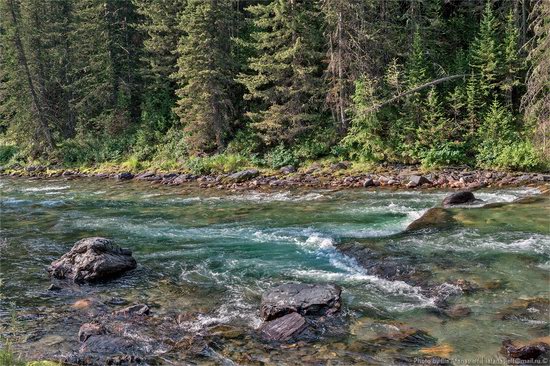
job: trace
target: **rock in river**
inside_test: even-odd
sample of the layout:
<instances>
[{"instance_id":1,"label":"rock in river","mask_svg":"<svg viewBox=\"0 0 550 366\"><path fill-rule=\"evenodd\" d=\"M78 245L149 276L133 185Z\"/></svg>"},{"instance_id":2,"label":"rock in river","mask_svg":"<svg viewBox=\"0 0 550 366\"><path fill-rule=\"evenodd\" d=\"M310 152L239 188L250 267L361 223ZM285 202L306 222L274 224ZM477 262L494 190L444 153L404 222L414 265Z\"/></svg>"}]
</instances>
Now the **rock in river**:
<instances>
[{"instance_id":1,"label":"rock in river","mask_svg":"<svg viewBox=\"0 0 550 366\"><path fill-rule=\"evenodd\" d=\"M49 274L53 277L61 279L70 279L77 283L86 282L91 282L104 280L118 276L129 270L136 268L137 264L130 250L121 248L117 246L109 239L97 237L83 239L77 242L68 253L64 254L61 258L53 262L48 269Z\"/></svg>"},{"instance_id":2,"label":"rock in river","mask_svg":"<svg viewBox=\"0 0 550 366\"><path fill-rule=\"evenodd\" d=\"M513 359L517 359L525 361L533 361L533 364L542 364L542 358L547 357L550 352L550 345L546 343L541 341L537 342L532 342L524 345L520 345L515 343L508 339L502 342L502 347L501 352L508 357ZM523 362L524 365L527 362Z\"/></svg>"},{"instance_id":3,"label":"rock in river","mask_svg":"<svg viewBox=\"0 0 550 366\"><path fill-rule=\"evenodd\" d=\"M260 315L264 320L272 320L293 312L296 312L302 315L329 315L338 311L341 306L341 289L339 286L330 284L285 284L274 288L266 293L262 297Z\"/></svg>"},{"instance_id":4,"label":"rock in river","mask_svg":"<svg viewBox=\"0 0 550 366\"><path fill-rule=\"evenodd\" d=\"M264 323L260 330L263 338L270 340L282 341L288 339L304 330L306 326L306 321L304 317L297 313L290 313L274 320Z\"/></svg>"},{"instance_id":5,"label":"rock in river","mask_svg":"<svg viewBox=\"0 0 550 366\"><path fill-rule=\"evenodd\" d=\"M470 204L483 201L476 199L473 193L469 191L460 191L451 194L444 199L442 203L443 203L443 206L449 206L465 204Z\"/></svg>"},{"instance_id":6,"label":"rock in river","mask_svg":"<svg viewBox=\"0 0 550 366\"><path fill-rule=\"evenodd\" d=\"M439 207L435 207L428 210L419 218L409 224L406 230L409 231L413 231L427 229L443 229L452 226L455 222L451 213L447 210Z\"/></svg>"}]
</instances>

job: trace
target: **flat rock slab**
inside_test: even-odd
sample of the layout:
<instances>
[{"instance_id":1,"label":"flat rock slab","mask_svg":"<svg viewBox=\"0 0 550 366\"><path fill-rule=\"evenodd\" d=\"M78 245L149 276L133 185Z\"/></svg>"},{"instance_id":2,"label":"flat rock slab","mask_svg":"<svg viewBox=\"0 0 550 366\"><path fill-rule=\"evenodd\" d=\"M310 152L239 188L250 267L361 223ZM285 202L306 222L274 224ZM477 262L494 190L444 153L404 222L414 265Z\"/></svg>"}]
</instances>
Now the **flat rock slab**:
<instances>
[{"instance_id":1,"label":"flat rock slab","mask_svg":"<svg viewBox=\"0 0 550 366\"><path fill-rule=\"evenodd\" d=\"M118 276L129 270L136 268L137 264L130 250L121 248L115 245L112 240L100 237L84 238L77 242L68 253L64 254L61 258L53 262L48 268L48 272L52 277L60 279L72 279L75 283L101 281Z\"/></svg>"},{"instance_id":2,"label":"flat rock slab","mask_svg":"<svg viewBox=\"0 0 550 366\"><path fill-rule=\"evenodd\" d=\"M338 311L341 306L341 289L339 286L330 284L285 284L274 288L263 295L261 303L260 316L265 320L272 320L294 312L304 315L330 315Z\"/></svg>"},{"instance_id":3,"label":"flat rock slab","mask_svg":"<svg viewBox=\"0 0 550 366\"><path fill-rule=\"evenodd\" d=\"M249 169L247 170L246 170L234 173L228 176L227 179L229 181L238 183L246 181L251 179L254 178L259 175L259 171L255 169Z\"/></svg>"},{"instance_id":4,"label":"flat rock slab","mask_svg":"<svg viewBox=\"0 0 550 366\"><path fill-rule=\"evenodd\" d=\"M274 320L266 322L261 328L260 331L263 338L268 340L279 341L286 340L299 333L306 328L306 321L304 317L297 313L291 313Z\"/></svg>"}]
</instances>

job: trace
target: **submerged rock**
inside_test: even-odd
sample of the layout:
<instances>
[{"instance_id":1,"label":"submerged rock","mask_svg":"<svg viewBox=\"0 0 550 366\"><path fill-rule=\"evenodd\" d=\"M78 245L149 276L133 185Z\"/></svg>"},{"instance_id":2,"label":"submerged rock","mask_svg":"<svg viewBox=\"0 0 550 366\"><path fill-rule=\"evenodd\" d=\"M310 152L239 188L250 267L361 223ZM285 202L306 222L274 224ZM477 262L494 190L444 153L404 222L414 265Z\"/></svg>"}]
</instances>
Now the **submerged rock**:
<instances>
[{"instance_id":1,"label":"submerged rock","mask_svg":"<svg viewBox=\"0 0 550 366\"><path fill-rule=\"evenodd\" d=\"M444 199L442 203L445 207L457 205L477 203L478 202L484 202L481 200L477 199L471 191L460 191L451 194Z\"/></svg>"},{"instance_id":2,"label":"submerged rock","mask_svg":"<svg viewBox=\"0 0 550 366\"><path fill-rule=\"evenodd\" d=\"M78 337L80 342L84 342L90 337L96 335L101 335L106 334L106 330L104 326L100 324L94 323L86 323L81 326L79 330Z\"/></svg>"},{"instance_id":3,"label":"submerged rock","mask_svg":"<svg viewBox=\"0 0 550 366\"><path fill-rule=\"evenodd\" d=\"M265 293L262 297L260 315L265 320L272 320L290 313L296 312L302 315L329 315L338 311L341 306L341 288L336 285L328 284L324 285L320 284L283 284Z\"/></svg>"},{"instance_id":4,"label":"submerged rock","mask_svg":"<svg viewBox=\"0 0 550 366\"><path fill-rule=\"evenodd\" d=\"M515 301L509 306L499 312L499 316L501 320L505 320L518 321L524 323L546 325L550 323L549 319L550 311L550 299L540 297L536 298L519 299Z\"/></svg>"},{"instance_id":5,"label":"submerged rock","mask_svg":"<svg viewBox=\"0 0 550 366\"><path fill-rule=\"evenodd\" d=\"M53 262L48 268L50 276L60 279L68 279L72 280L76 283L100 281L118 276L129 270L136 268L137 264L130 250L121 248L117 246L109 239L97 237L83 239L77 242L68 253L64 254L61 258Z\"/></svg>"},{"instance_id":6,"label":"submerged rock","mask_svg":"<svg viewBox=\"0 0 550 366\"><path fill-rule=\"evenodd\" d=\"M506 356L513 359L517 359L527 361L532 361L533 364L541 364L540 359L549 355L550 351L550 344L540 341L536 341L522 345L516 344L508 339L502 342L502 347L501 352Z\"/></svg>"},{"instance_id":7,"label":"submerged rock","mask_svg":"<svg viewBox=\"0 0 550 366\"><path fill-rule=\"evenodd\" d=\"M150 312L150 307L144 304L135 304L137 305L132 305L116 311L115 310L114 315L122 316L143 315L148 315Z\"/></svg>"},{"instance_id":8,"label":"submerged rock","mask_svg":"<svg viewBox=\"0 0 550 366\"><path fill-rule=\"evenodd\" d=\"M435 207L425 212L422 216L411 223L407 226L406 231L414 231L418 230L434 228L439 229L451 227L455 222L451 213L447 210L443 208Z\"/></svg>"},{"instance_id":9,"label":"submerged rock","mask_svg":"<svg viewBox=\"0 0 550 366\"><path fill-rule=\"evenodd\" d=\"M279 341L286 340L300 333L306 326L306 321L304 317L297 313L291 313L265 323L260 330L262 337L267 340L272 340Z\"/></svg>"}]
</instances>

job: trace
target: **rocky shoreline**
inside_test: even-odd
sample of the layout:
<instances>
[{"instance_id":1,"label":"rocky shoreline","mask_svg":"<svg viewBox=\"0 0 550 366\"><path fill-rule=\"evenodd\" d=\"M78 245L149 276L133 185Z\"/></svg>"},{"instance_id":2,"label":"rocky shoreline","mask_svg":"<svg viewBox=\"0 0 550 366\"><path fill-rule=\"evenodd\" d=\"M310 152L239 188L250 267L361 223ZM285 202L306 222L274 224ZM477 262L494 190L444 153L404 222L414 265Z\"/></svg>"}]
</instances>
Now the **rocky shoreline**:
<instances>
[{"instance_id":1,"label":"rocky shoreline","mask_svg":"<svg viewBox=\"0 0 550 366\"><path fill-rule=\"evenodd\" d=\"M474 170L459 168L449 168L427 173L423 172L416 166L408 166L382 167L375 172L356 172L346 161L325 166L314 164L307 169L299 170L292 166L283 167L277 172L248 169L228 174L198 175L178 171L163 173L152 171L133 173L128 171L110 172L87 172L78 170L62 169L50 170L43 166L32 166L11 172L0 167L0 176L23 177L35 179L60 178L70 180L81 178L104 179L114 179L120 181L139 181L162 185L175 186L191 184L201 188L210 188L226 190L240 190L264 188L289 188L293 187L322 188L362 188L381 187L397 189L465 189L472 190L487 187L535 186L550 182L550 173L535 173L505 172L485 170Z\"/></svg>"}]
</instances>

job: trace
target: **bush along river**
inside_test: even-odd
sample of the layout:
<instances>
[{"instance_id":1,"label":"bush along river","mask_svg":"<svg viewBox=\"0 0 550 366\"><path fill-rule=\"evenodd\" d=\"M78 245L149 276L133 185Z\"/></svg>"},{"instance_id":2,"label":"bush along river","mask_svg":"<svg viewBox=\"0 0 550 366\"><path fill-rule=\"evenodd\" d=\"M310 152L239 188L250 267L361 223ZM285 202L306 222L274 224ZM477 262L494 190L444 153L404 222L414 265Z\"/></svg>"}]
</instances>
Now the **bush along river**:
<instances>
[{"instance_id":1,"label":"bush along river","mask_svg":"<svg viewBox=\"0 0 550 366\"><path fill-rule=\"evenodd\" d=\"M221 365L322 365L493 364L548 362L550 320L550 200L545 186L476 190L475 198L465 192L443 202L453 191L393 191L377 187L340 190L289 189L231 192L185 186L152 186L146 182L55 178L43 180L3 177L1 181L0 300L0 342L28 360L53 360L68 364Z\"/></svg>"}]
</instances>

